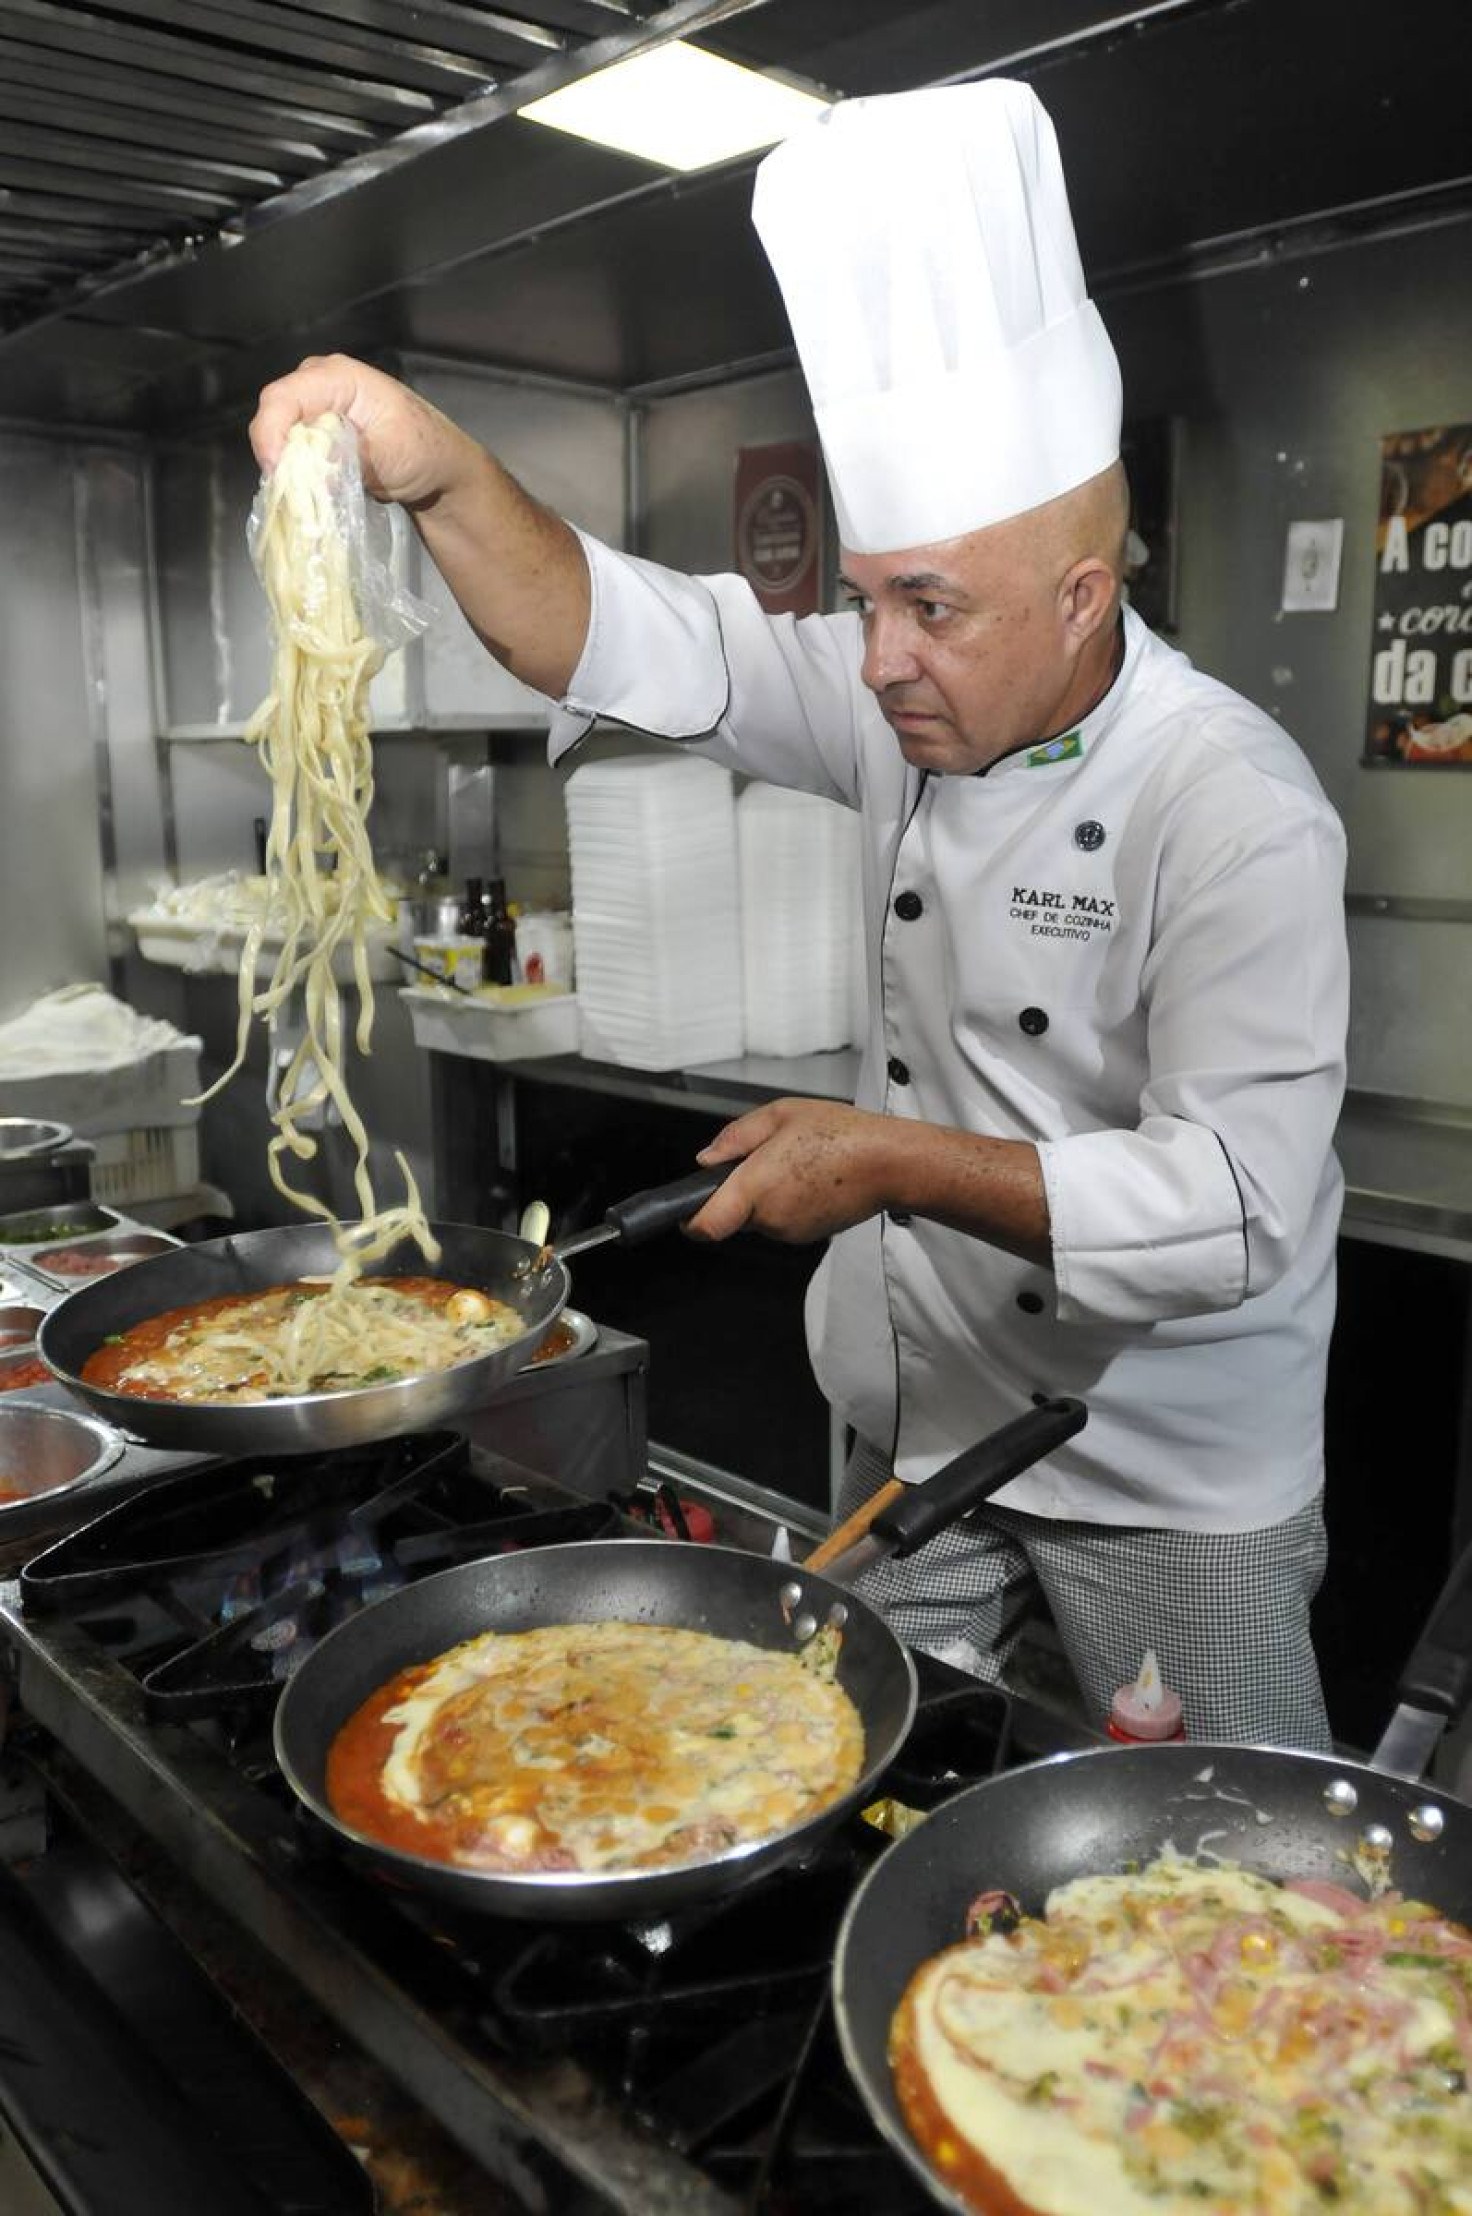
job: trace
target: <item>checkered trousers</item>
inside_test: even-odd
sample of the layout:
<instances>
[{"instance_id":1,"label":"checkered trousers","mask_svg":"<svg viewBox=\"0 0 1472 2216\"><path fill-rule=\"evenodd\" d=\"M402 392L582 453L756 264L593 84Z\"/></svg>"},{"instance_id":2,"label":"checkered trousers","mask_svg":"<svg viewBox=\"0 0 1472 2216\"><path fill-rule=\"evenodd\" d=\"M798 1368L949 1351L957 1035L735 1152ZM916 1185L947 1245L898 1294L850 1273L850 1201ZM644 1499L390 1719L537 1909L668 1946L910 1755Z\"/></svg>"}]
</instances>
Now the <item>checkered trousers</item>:
<instances>
[{"instance_id":1,"label":"checkered trousers","mask_svg":"<svg viewBox=\"0 0 1472 2216\"><path fill-rule=\"evenodd\" d=\"M1102 1724L1115 1688L1135 1678L1145 1649L1154 1648L1166 1682L1181 1696L1187 1736L1329 1752L1332 1743L1309 1627L1309 1607L1323 1577L1327 1551L1320 1501L1315 1500L1278 1526L1232 1533L1115 1526L1038 1517L986 1504L905 1558L877 1562L854 1586L904 1641L991 1682L1005 1681L1025 1621L1040 1595L1046 1600L1091 1717ZM886 1457L861 1439L855 1446L839 1493L838 1520L844 1520L892 1474Z\"/></svg>"}]
</instances>

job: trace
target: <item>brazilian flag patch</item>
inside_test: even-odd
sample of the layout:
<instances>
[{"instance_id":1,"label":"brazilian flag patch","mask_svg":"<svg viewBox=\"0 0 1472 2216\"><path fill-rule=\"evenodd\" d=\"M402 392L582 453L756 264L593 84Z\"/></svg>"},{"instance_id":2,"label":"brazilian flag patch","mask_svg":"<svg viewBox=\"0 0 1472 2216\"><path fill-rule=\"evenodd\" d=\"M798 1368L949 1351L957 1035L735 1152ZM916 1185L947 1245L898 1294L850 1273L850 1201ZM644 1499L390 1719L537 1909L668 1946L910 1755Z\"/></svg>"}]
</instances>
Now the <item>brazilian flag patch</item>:
<instances>
[{"instance_id":1,"label":"brazilian flag patch","mask_svg":"<svg viewBox=\"0 0 1472 2216\"><path fill-rule=\"evenodd\" d=\"M1078 730L1051 740L1028 751L1025 757L1025 766L1032 767L1048 766L1080 757L1083 751L1081 737Z\"/></svg>"}]
</instances>

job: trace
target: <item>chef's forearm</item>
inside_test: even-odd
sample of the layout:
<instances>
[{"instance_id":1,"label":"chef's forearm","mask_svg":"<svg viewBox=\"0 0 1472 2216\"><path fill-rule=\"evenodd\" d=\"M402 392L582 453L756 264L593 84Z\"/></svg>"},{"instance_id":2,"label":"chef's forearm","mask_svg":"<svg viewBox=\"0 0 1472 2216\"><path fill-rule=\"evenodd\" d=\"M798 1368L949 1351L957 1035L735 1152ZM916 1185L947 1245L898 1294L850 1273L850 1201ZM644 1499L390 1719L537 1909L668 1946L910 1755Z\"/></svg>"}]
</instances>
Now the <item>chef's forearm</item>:
<instances>
[{"instance_id":1,"label":"chef's forearm","mask_svg":"<svg viewBox=\"0 0 1472 2216\"><path fill-rule=\"evenodd\" d=\"M555 700L564 694L583 650L591 608L587 565L577 535L563 519L534 499L485 449L469 446L449 483L430 501L413 507L413 520L423 544L485 648L524 683Z\"/></svg>"},{"instance_id":2,"label":"chef's forearm","mask_svg":"<svg viewBox=\"0 0 1472 2216\"><path fill-rule=\"evenodd\" d=\"M815 1242L881 1214L925 1216L1047 1267L1051 1257L1048 1205L1037 1152L1030 1143L995 1139L812 1097L776 1099L726 1125L696 1157L705 1165L732 1164L733 1173L686 1228L699 1237L723 1239L747 1227L791 1243Z\"/></svg>"},{"instance_id":3,"label":"chef's forearm","mask_svg":"<svg viewBox=\"0 0 1472 2216\"><path fill-rule=\"evenodd\" d=\"M1048 1201L1037 1150L1031 1143L973 1135L960 1130L887 1118L892 1136L888 1208L919 1216L986 1241L1035 1264L1051 1268L1052 1255Z\"/></svg>"}]
</instances>

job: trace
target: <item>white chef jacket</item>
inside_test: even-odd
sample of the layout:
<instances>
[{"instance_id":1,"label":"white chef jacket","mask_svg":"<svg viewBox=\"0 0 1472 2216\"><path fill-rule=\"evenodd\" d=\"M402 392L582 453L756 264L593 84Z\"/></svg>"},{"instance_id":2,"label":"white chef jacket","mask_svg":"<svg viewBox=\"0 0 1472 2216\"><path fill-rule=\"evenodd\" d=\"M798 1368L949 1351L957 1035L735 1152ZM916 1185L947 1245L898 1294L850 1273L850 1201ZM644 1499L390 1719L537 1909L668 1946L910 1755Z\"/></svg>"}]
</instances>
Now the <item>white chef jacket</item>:
<instances>
[{"instance_id":1,"label":"white chef jacket","mask_svg":"<svg viewBox=\"0 0 1472 2216\"><path fill-rule=\"evenodd\" d=\"M1045 1395L1077 1394L1090 1408L1087 1428L997 1496L999 1504L1054 1518L1225 1532L1284 1520L1321 1488L1324 1385L1342 1181L1331 1145L1343 1089L1347 1002L1343 832L1304 758L1275 722L1166 645L1126 609L1124 663L1111 689L1070 735L1012 752L976 776L925 774L908 764L861 678L858 616L770 619L740 577L689 578L585 540L593 590L589 636L548 745L554 763L598 717L685 742L739 771L846 803L861 812L870 1025L856 1094L861 1108L1037 1145L1051 1214L1052 1272L921 1218L875 1217L833 1238L807 1296L809 1350L820 1386L845 1422L894 1456L898 1476L914 1482Z\"/></svg>"}]
</instances>

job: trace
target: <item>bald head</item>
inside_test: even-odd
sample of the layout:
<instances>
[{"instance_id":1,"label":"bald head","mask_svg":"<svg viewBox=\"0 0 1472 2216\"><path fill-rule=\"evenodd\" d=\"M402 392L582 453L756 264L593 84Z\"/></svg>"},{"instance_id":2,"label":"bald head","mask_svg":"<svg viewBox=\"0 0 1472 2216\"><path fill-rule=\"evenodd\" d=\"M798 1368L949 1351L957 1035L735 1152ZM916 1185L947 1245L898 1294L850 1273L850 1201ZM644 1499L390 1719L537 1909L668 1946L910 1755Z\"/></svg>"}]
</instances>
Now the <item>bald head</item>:
<instances>
[{"instance_id":1,"label":"bald head","mask_svg":"<svg viewBox=\"0 0 1472 2216\"><path fill-rule=\"evenodd\" d=\"M1113 615L1122 585L1130 505L1129 487L1123 464L1117 460L1105 470L1052 501L975 535L988 541L1012 559L1026 563L1040 584L1049 589L1056 587L1081 563L1102 565L1112 578L1112 601L1106 615Z\"/></svg>"}]
</instances>

